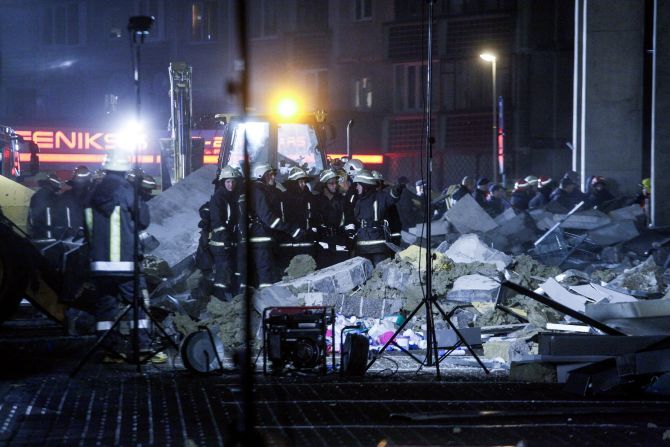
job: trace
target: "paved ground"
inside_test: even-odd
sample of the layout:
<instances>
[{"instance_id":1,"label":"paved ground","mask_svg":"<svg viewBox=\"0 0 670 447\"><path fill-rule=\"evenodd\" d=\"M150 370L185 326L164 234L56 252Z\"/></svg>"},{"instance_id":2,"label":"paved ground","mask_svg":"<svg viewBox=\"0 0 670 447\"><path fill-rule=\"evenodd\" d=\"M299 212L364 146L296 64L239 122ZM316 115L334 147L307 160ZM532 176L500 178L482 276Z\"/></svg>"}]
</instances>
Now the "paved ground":
<instances>
[{"instance_id":1,"label":"paved ground","mask_svg":"<svg viewBox=\"0 0 670 447\"><path fill-rule=\"evenodd\" d=\"M640 396L585 399L564 393L559 386L508 382L505 373L499 370L488 377L473 368L449 368L443 381L434 381L434 372L408 373L407 361L400 358L401 371L393 375L394 363L380 364L378 371L360 380L346 382L338 377L292 376L280 378L257 376L256 394L257 428L269 445L314 445L375 446L385 440L388 445L526 445L530 446L635 445L663 445L664 436L670 438L670 403ZM89 363L74 380L67 376L90 344L90 340L59 337L57 332L35 335L25 328L20 332L6 327L0 330L0 353L3 357L0 387L0 441L6 445L149 445L204 446L223 444L241 412L240 378L233 372L211 376L193 375L182 368L178 360L159 367L147 365L139 376L130 365L101 365L97 359Z\"/></svg>"}]
</instances>

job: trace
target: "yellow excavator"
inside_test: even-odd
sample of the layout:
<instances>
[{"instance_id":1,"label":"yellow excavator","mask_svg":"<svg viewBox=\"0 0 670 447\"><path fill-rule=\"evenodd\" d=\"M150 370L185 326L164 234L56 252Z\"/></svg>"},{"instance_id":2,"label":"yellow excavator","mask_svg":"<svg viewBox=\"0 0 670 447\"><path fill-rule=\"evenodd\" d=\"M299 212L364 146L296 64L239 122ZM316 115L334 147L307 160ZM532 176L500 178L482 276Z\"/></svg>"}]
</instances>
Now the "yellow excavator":
<instances>
[{"instance_id":1,"label":"yellow excavator","mask_svg":"<svg viewBox=\"0 0 670 447\"><path fill-rule=\"evenodd\" d=\"M66 306L58 299L72 287L64 274L67 271L74 271L75 247L61 241L43 241L38 244L31 242L26 231L29 204L33 191L20 183L26 176L20 158L21 153L30 153L30 163L27 167L33 176L39 169L36 147L25 142L9 126L0 126L0 147L2 151L0 162L0 323L10 318L16 311L22 299L28 299L31 303L57 322L64 323L64 314Z\"/></svg>"}]
</instances>

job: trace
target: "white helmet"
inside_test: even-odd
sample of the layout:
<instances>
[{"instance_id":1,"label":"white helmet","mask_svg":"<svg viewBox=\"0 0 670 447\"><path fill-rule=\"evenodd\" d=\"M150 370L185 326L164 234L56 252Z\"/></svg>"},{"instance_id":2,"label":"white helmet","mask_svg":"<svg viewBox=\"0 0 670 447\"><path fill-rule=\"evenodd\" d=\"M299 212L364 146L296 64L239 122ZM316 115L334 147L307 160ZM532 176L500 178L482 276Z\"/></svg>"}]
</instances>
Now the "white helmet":
<instances>
[{"instance_id":1,"label":"white helmet","mask_svg":"<svg viewBox=\"0 0 670 447\"><path fill-rule=\"evenodd\" d=\"M252 166L251 174L252 178L260 180L267 172L272 171L277 171L268 163L257 163Z\"/></svg>"},{"instance_id":2,"label":"white helmet","mask_svg":"<svg viewBox=\"0 0 670 447\"><path fill-rule=\"evenodd\" d=\"M362 169L355 173L353 180L354 183L359 183L371 185L377 185L377 181L370 171L365 169Z\"/></svg>"},{"instance_id":3,"label":"white helmet","mask_svg":"<svg viewBox=\"0 0 670 447\"><path fill-rule=\"evenodd\" d=\"M351 176L355 175L360 170L364 169L364 165L363 164L360 160L356 159L353 159L346 162L343 168L346 173Z\"/></svg>"},{"instance_id":4,"label":"white helmet","mask_svg":"<svg viewBox=\"0 0 670 447\"><path fill-rule=\"evenodd\" d=\"M116 150L106 155L104 160L102 164L102 168L107 171L127 172L131 169L131 165L129 157L121 151Z\"/></svg>"},{"instance_id":5,"label":"white helmet","mask_svg":"<svg viewBox=\"0 0 670 447\"><path fill-rule=\"evenodd\" d=\"M320 173L319 182L322 183L327 183L330 179L337 178L339 174L332 169L325 169Z\"/></svg>"},{"instance_id":6,"label":"white helmet","mask_svg":"<svg viewBox=\"0 0 670 447\"><path fill-rule=\"evenodd\" d=\"M302 168L298 167L294 167L290 169L288 176L288 180L293 180L293 181L301 179L305 179L309 177L307 174Z\"/></svg>"},{"instance_id":7,"label":"white helmet","mask_svg":"<svg viewBox=\"0 0 670 447\"><path fill-rule=\"evenodd\" d=\"M242 177L242 176L241 172L237 169L229 165L226 165L221 171L218 176L218 180L233 179L237 179Z\"/></svg>"},{"instance_id":8,"label":"white helmet","mask_svg":"<svg viewBox=\"0 0 670 447\"><path fill-rule=\"evenodd\" d=\"M375 170L371 170L373 171L370 171L373 177L374 178L378 181L384 181L383 174L382 176L381 172Z\"/></svg>"}]
</instances>

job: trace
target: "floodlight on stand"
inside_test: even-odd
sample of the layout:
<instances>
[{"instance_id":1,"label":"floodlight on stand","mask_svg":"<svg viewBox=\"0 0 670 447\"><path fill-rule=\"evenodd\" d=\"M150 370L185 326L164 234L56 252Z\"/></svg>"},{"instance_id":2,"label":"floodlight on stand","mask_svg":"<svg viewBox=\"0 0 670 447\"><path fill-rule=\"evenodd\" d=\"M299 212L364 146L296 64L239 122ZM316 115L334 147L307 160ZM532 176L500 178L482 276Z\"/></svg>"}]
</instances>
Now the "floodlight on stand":
<instances>
[{"instance_id":1,"label":"floodlight on stand","mask_svg":"<svg viewBox=\"0 0 670 447\"><path fill-rule=\"evenodd\" d=\"M122 130L117 135L117 139L116 148L129 153L134 153L135 151L142 152L148 147L147 139L148 139L142 123L132 120L124 126Z\"/></svg>"}]
</instances>

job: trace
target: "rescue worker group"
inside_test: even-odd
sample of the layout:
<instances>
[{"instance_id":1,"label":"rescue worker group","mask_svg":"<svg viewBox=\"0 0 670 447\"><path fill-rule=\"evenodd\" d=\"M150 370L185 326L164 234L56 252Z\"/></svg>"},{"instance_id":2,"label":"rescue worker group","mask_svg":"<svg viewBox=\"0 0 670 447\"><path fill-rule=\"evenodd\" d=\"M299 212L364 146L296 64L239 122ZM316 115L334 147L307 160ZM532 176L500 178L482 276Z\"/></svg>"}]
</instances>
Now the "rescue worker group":
<instances>
[{"instance_id":1,"label":"rescue worker group","mask_svg":"<svg viewBox=\"0 0 670 447\"><path fill-rule=\"evenodd\" d=\"M425 220L424 182L419 180L409 186L409 179L400 176L394 184L388 184L379 172L366 169L360 161L343 159L334 162L316 178L311 178L302 167L291 167L286 181L280 184L276 181L276 169L266 162L251 165L247 186L239 169L227 165L217 172L212 198L200 207L200 245L195 257L201 270L212 273L209 292L221 300L229 300L249 285L259 289L281 280L281 274L296 255L307 254L313 257L318 268L324 268L354 256L364 256L375 264L392 255L394 246L400 244L401 230L407 231ZM128 298L134 264L133 240L136 220L138 230L147 229L150 219L147 203L157 185L153 177L131 167L130 160L113 152L103 162L102 169L94 173L84 166L77 167L67 184L71 187L60 194L61 182L54 174L40 173L39 189L31 199L28 225L31 239L61 238L79 233L89 244L90 273L99 288L98 293ZM570 171L557 182L547 177L530 176L517 180L511 193L485 178L465 177L460 184L448 187L431 206L434 219L466 195L472 196L493 218L511 208L518 212L550 205L568 210L581 201L587 202L589 207L605 207L614 200L603 177L591 177L588 195L580 190L576 173ZM139 213L135 217L133 183L140 180Z\"/></svg>"}]
</instances>

